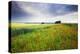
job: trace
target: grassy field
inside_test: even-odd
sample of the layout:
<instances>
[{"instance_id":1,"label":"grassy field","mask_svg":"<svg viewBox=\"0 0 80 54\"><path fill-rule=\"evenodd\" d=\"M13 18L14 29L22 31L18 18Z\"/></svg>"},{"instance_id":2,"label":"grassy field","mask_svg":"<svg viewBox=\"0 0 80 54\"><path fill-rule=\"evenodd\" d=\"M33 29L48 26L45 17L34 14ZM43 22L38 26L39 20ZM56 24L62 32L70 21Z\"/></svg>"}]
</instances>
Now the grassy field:
<instances>
[{"instance_id":1,"label":"grassy field","mask_svg":"<svg viewBox=\"0 0 80 54\"><path fill-rule=\"evenodd\" d=\"M16 23L12 23L11 26L11 51L14 52L29 52L38 51L42 51L57 50L72 49L77 49L78 47L78 30L77 26L78 28L77 24L30 24Z\"/></svg>"}]
</instances>

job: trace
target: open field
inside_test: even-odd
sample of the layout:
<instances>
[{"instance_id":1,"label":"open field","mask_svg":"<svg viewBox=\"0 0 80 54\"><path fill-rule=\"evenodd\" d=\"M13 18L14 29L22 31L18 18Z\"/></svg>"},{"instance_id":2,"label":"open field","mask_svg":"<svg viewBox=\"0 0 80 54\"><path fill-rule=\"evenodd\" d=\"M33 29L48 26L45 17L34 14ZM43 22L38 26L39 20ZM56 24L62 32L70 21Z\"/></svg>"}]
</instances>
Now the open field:
<instances>
[{"instance_id":1,"label":"open field","mask_svg":"<svg viewBox=\"0 0 80 54\"><path fill-rule=\"evenodd\" d=\"M30 24L16 23L12 23L11 26L11 51L14 52L27 52L38 51L42 51L57 50L72 49L77 49L78 47L78 25L76 24Z\"/></svg>"}]
</instances>

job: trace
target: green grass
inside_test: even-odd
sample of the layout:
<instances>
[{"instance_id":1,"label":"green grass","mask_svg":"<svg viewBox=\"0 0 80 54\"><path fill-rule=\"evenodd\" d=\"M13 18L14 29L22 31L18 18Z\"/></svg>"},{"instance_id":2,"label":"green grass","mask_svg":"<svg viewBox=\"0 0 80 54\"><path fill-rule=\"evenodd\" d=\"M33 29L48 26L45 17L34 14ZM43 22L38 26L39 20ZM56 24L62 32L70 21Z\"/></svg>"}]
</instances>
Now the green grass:
<instances>
[{"instance_id":1,"label":"green grass","mask_svg":"<svg viewBox=\"0 0 80 54\"><path fill-rule=\"evenodd\" d=\"M39 25L33 24L35 25L31 24L15 24L17 23L11 25L11 51L14 52L26 52L37 51L41 51L56 50L71 49L77 49L78 48L77 44L78 46L78 36L77 32L78 34L77 30L78 32L77 25L78 24L37 24Z\"/></svg>"}]
</instances>

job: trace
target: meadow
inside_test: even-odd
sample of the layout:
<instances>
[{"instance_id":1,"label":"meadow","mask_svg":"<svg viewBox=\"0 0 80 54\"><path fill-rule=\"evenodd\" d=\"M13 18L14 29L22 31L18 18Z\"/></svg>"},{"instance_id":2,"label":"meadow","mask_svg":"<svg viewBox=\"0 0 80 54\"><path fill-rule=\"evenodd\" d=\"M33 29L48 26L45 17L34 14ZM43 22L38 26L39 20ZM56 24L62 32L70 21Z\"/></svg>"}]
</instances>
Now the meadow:
<instances>
[{"instance_id":1,"label":"meadow","mask_svg":"<svg viewBox=\"0 0 80 54\"><path fill-rule=\"evenodd\" d=\"M31 52L40 51L44 51L59 50L73 49L77 49L78 47L78 24L73 24L75 23L71 24L34 24L20 23L11 23L11 52Z\"/></svg>"}]
</instances>

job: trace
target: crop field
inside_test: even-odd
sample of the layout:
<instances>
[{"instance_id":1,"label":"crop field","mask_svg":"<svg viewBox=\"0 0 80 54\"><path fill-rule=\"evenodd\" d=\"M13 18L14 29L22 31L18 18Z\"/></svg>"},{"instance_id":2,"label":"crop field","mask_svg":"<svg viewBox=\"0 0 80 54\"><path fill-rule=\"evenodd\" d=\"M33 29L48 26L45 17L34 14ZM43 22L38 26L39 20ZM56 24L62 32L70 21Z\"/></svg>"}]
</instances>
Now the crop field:
<instances>
[{"instance_id":1,"label":"crop field","mask_svg":"<svg viewBox=\"0 0 80 54\"><path fill-rule=\"evenodd\" d=\"M78 24L73 24L75 23L71 24L34 24L20 23L11 23L11 52L29 52L40 51L44 51L59 50L73 49L77 49L78 47Z\"/></svg>"}]
</instances>

